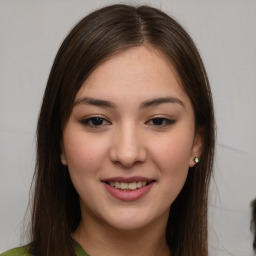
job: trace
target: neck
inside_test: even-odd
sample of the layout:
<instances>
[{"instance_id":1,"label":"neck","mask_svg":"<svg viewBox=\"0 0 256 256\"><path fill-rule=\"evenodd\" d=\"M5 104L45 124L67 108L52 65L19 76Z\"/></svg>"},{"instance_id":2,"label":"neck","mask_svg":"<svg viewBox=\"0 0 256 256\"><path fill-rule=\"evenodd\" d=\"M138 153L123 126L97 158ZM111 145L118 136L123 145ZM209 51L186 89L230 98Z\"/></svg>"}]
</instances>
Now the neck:
<instances>
[{"instance_id":1,"label":"neck","mask_svg":"<svg viewBox=\"0 0 256 256\"><path fill-rule=\"evenodd\" d=\"M73 237L83 248L90 256L100 255L109 256L115 256L119 255L126 256L130 255L149 256L169 256L170 252L168 247L166 243L165 232L167 220L159 222L148 225L148 226L139 228L135 230L121 230L113 227L101 222L97 221L98 222L87 221L83 218L77 229L72 235Z\"/></svg>"}]
</instances>

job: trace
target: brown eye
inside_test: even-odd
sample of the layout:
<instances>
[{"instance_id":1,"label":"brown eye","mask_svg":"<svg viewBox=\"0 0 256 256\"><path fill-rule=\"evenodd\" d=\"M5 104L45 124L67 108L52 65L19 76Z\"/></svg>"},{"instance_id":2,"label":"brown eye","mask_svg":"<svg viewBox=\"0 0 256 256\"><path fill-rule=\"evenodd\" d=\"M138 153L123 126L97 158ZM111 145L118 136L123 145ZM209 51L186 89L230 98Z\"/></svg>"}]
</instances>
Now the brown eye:
<instances>
[{"instance_id":1,"label":"brown eye","mask_svg":"<svg viewBox=\"0 0 256 256\"><path fill-rule=\"evenodd\" d=\"M167 126L172 124L175 123L175 120L171 120L171 119L156 117L158 118L154 118L148 121L148 122L150 125L159 126Z\"/></svg>"},{"instance_id":2,"label":"brown eye","mask_svg":"<svg viewBox=\"0 0 256 256\"><path fill-rule=\"evenodd\" d=\"M98 127L106 125L108 125L111 123L105 119L101 117L91 117L89 118L84 119L80 122L84 125L94 127Z\"/></svg>"}]
</instances>

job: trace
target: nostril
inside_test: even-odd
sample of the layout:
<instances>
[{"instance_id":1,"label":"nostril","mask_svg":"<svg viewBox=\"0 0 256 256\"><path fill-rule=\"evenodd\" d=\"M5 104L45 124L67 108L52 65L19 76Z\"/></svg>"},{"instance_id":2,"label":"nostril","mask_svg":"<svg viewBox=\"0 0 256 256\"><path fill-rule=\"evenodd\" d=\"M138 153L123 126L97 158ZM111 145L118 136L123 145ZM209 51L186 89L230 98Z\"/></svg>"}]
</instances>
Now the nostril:
<instances>
[{"instance_id":1,"label":"nostril","mask_svg":"<svg viewBox=\"0 0 256 256\"><path fill-rule=\"evenodd\" d=\"M131 155L133 154L121 153L123 152L119 152L114 155L113 153L111 159L113 163L121 165L126 168L129 168L137 164L145 162L146 158L147 157L140 157L142 156L138 153Z\"/></svg>"}]
</instances>

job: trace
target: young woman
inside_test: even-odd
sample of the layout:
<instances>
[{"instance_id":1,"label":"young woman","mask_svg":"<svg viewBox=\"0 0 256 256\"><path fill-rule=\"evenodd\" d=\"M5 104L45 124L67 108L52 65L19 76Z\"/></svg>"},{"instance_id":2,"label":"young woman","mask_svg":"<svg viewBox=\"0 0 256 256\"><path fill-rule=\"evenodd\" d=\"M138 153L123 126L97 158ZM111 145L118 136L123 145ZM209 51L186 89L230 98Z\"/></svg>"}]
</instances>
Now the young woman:
<instances>
[{"instance_id":1,"label":"young woman","mask_svg":"<svg viewBox=\"0 0 256 256\"><path fill-rule=\"evenodd\" d=\"M8 251L2 255L60 256L81 255L115 255L208 256L207 233L208 188L213 165L215 133L213 107L209 84L202 60L192 40L183 28L174 20L161 11L147 6L135 7L124 5L112 5L93 12L78 23L66 38L60 48L53 65L46 88L38 123L37 138L37 164L35 174L35 186L31 226L31 243L24 247Z\"/></svg>"}]
</instances>

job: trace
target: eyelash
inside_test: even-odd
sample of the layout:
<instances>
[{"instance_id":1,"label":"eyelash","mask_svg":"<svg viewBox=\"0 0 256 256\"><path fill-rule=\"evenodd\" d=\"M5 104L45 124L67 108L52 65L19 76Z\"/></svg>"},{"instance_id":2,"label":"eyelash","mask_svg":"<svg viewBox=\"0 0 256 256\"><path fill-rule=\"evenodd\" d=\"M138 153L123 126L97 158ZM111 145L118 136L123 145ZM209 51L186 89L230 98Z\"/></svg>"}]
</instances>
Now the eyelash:
<instances>
[{"instance_id":1,"label":"eyelash","mask_svg":"<svg viewBox=\"0 0 256 256\"><path fill-rule=\"evenodd\" d=\"M111 122L104 118L99 116L94 116L92 117L91 117L81 120L80 123L86 126L93 128L100 128L103 126L110 125L111 123ZM170 126L176 122L175 120L170 119L162 117L156 117L147 121L146 124L153 126L160 127L166 127Z\"/></svg>"},{"instance_id":2,"label":"eyelash","mask_svg":"<svg viewBox=\"0 0 256 256\"><path fill-rule=\"evenodd\" d=\"M83 125L93 128L100 128L101 126L110 125L111 123L106 119L102 117L98 116L94 116L92 117L91 117L84 119L80 121ZM94 122L99 122L98 124L92 123ZM107 122L104 124L102 123Z\"/></svg>"},{"instance_id":3,"label":"eyelash","mask_svg":"<svg viewBox=\"0 0 256 256\"><path fill-rule=\"evenodd\" d=\"M162 117L157 117L153 118L146 122L147 123L154 122L154 121L158 123L159 124L153 124L155 123L150 124L150 125L158 127L167 127L175 123L175 120L170 119ZM160 121L160 125L159 123Z\"/></svg>"}]
</instances>

